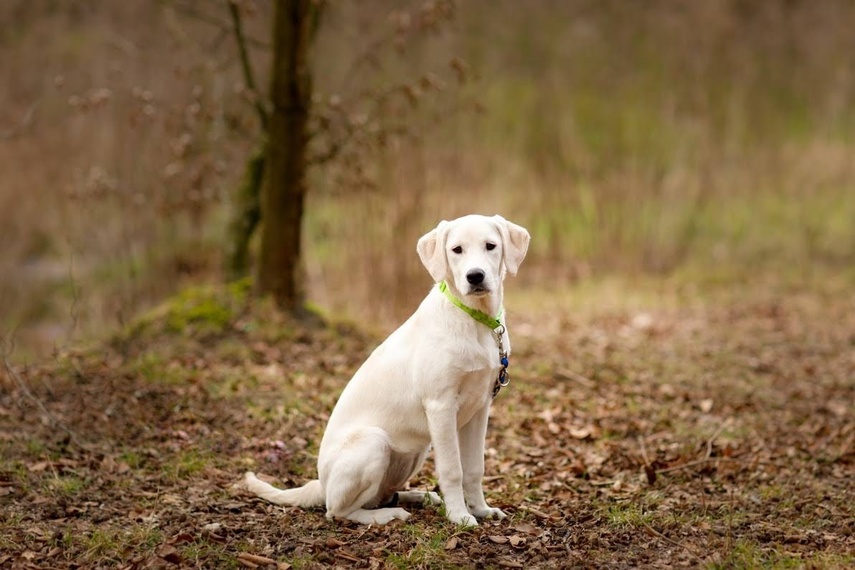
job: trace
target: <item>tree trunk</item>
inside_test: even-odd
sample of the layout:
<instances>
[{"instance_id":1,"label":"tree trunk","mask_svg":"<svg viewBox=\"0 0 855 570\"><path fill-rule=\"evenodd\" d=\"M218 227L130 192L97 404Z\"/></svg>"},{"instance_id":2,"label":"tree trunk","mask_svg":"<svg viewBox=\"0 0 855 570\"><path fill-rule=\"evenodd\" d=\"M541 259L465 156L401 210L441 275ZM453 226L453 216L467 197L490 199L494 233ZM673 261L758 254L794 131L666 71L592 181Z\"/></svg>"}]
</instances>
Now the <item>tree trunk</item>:
<instances>
[{"instance_id":1,"label":"tree trunk","mask_svg":"<svg viewBox=\"0 0 855 570\"><path fill-rule=\"evenodd\" d=\"M273 106L268 131L266 170L261 199L262 216L261 237L257 284L260 294L272 294L279 307L292 311L302 307L303 296L300 260L301 248L301 227L306 191L306 152L308 141L307 127L311 102L311 75L308 60L308 52L313 27L312 0L275 0L273 39L274 49L270 98Z\"/></svg>"}]
</instances>

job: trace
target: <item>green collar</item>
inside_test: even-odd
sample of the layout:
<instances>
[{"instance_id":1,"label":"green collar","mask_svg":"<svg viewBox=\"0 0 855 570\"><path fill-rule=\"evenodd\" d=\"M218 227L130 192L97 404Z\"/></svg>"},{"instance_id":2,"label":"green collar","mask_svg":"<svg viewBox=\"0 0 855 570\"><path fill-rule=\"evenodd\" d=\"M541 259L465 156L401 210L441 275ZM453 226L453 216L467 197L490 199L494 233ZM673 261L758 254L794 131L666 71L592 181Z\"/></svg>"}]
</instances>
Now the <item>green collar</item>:
<instances>
[{"instance_id":1,"label":"green collar","mask_svg":"<svg viewBox=\"0 0 855 570\"><path fill-rule=\"evenodd\" d=\"M502 316L501 308L498 315L494 318L483 312L465 305L462 301L454 296L449 290L446 281L439 282L439 290L448 298L450 302L463 311L475 320L489 327L494 330L502 326L500 319Z\"/></svg>"}]
</instances>

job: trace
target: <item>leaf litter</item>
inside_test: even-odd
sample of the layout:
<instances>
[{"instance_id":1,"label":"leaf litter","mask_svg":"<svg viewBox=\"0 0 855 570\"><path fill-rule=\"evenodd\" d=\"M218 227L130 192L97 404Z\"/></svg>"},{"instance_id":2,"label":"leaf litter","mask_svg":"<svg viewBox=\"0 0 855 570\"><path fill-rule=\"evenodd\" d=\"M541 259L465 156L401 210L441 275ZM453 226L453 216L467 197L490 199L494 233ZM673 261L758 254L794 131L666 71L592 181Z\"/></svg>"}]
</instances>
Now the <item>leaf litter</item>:
<instances>
[{"instance_id":1,"label":"leaf litter","mask_svg":"<svg viewBox=\"0 0 855 570\"><path fill-rule=\"evenodd\" d=\"M633 567L799 565L843 568L853 563L855 481L855 300L844 291L724 296L723 302L694 302L633 310L518 312L513 315L515 383L495 400L487 442L485 487L489 500L510 515L505 521L486 521L475 529L457 529L433 506L416 506L411 521L375 528L324 519L323 510L284 509L246 495L237 482L248 467L286 487L314 477L314 455L335 397L377 341L349 328L295 323L249 306L218 330L171 331L155 324L96 349L63 353L54 362L15 370L32 394L26 394L4 369L0 384L0 568L258 568ZM436 488L430 461L413 487Z\"/></svg>"}]
</instances>

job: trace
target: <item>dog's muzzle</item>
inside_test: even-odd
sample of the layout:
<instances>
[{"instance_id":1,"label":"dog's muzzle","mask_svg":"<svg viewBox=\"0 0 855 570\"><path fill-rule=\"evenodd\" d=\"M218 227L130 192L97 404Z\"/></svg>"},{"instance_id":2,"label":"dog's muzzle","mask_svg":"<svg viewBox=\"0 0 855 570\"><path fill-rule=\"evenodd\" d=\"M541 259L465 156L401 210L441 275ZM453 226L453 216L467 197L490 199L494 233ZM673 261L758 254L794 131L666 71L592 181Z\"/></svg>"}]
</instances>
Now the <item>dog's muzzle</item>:
<instances>
[{"instance_id":1,"label":"dog's muzzle","mask_svg":"<svg viewBox=\"0 0 855 570\"><path fill-rule=\"evenodd\" d=\"M489 288L485 285L485 272L480 269L472 269L466 273L466 279L470 286L469 289L469 294L486 294L490 292Z\"/></svg>"}]
</instances>

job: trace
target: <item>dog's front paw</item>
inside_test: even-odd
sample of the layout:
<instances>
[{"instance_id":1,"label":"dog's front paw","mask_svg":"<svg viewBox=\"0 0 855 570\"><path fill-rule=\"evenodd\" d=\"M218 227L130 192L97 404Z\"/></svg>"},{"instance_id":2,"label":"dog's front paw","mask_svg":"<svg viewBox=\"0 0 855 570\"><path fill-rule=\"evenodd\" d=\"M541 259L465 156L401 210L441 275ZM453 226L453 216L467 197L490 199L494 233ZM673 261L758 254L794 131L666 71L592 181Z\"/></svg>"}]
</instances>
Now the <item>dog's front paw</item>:
<instances>
[{"instance_id":1,"label":"dog's front paw","mask_svg":"<svg viewBox=\"0 0 855 570\"><path fill-rule=\"evenodd\" d=\"M499 508L485 507L480 509L473 509L472 511L475 517L481 519L490 518L494 518L500 520L506 518L507 515Z\"/></svg>"},{"instance_id":2,"label":"dog's front paw","mask_svg":"<svg viewBox=\"0 0 855 570\"><path fill-rule=\"evenodd\" d=\"M467 512L464 513L456 514L449 513L447 518L452 522L458 525L462 526L473 527L478 526L477 519L472 515Z\"/></svg>"}]
</instances>

